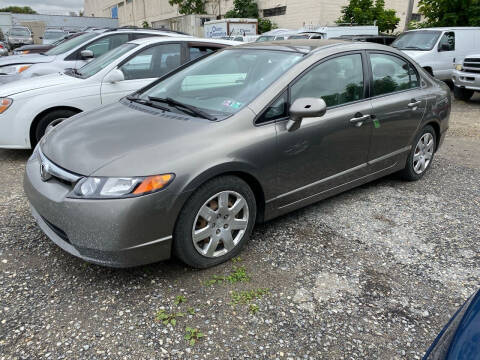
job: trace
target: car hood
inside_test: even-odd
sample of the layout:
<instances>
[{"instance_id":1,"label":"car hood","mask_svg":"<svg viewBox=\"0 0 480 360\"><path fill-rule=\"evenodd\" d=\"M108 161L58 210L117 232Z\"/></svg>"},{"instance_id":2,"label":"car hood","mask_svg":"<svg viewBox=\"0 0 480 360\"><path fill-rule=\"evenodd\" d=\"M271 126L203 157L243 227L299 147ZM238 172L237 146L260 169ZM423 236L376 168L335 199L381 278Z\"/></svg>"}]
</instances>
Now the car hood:
<instances>
[{"instance_id":1,"label":"car hood","mask_svg":"<svg viewBox=\"0 0 480 360\"><path fill-rule=\"evenodd\" d=\"M88 112L79 114L56 126L40 143L41 150L46 157L59 166L69 171L82 175L111 176L144 176L175 171L175 162L191 156L192 152L203 146L211 146L210 132L220 123L198 118L193 118L170 112L163 113L137 104L130 104L125 100Z\"/></svg>"},{"instance_id":2,"label":"car hood","mask_svg":"<svg viewBox=\"0 0 480 360\"><path fill-rule=\"evenodd\" d=\"M430 52L429 51L425 51L407 50L400 50L403 52L411 58L415 60L419 59L420 58L424 55L426 54L430 54Z\"/></svg>"},{"instance_id":3,"label":"car hood","mask_svg":"<svg viewBox=\"0 0 480 360\"><path fill-rule=\"evenodd\" d=\"M24 64L46 63L54 61L56 56L51 56L36 54L26 54L24 55L14 55L6 57L0 60L0 66Z\"/></svg>"},{"instance_id":4,"label":"car hood","mask_svg":"<svg viewBox=\"0 0 480 360\"><path fill-rule=\"evenodd\" d=\"M0 96L6 97L18 94L29 91L45 88L62 85L63 86L67 86L71 84L76 84L84 80L66 75L62 73L53 74L23 79L22 79L9 83L0 86Z\"/></svg>"}]
</instances>

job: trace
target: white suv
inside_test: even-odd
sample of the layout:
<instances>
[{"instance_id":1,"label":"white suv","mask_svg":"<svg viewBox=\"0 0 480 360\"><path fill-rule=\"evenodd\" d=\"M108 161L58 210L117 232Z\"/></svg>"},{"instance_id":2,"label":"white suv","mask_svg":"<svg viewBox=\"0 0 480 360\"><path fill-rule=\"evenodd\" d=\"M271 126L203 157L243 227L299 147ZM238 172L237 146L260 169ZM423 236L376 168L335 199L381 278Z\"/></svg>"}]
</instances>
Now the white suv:
<instances>
[{"instance_id":1,"label":"white suv","mask_svg":"<svg viewBox=\"0 0 480 360\"><path fill-rule=\"evenodd\" d=\"M18 55L10 56L0 59L0 84L6 83L21 79L54 73L70 68L78 69L84 65L91 59L100 56L126 42L140 38L155 36L164 36L191 37L189 36L167 31L126 29L115 29L113 30L98 30L89 32L64 42L57 46L42 54L36 54Z\"/></svg>"},{"instance_id":2,"label":"white suv","mask_svg":"<svg viewBox=\"0 0 480 360\"><path fill-rule=\"evenodd\" d=\"M0 87L0 148L23 149L33 147L43 135L48 126L59 119L67 118L81 112L94 109L102 105L110 104L139 89L186 63L230 45L242 44L234 41L178 37L152 37L130 41L121 45L77 70L69 69L64 72L17 81Z\"/></svg>"}]
</instances>

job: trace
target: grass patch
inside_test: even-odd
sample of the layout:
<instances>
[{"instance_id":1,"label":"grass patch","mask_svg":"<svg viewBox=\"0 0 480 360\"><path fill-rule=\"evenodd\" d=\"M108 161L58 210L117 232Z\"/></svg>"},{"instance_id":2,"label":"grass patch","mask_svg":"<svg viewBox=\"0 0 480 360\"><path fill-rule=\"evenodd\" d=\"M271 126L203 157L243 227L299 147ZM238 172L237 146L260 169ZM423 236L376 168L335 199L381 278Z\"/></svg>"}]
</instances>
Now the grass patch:
<instances>
[{"instance_id":1,"label":"grass patch","mask_svg":"<svg viewBox=\"0 0 480 360\"><path fill-rule=\"evenodd\" d=\"M215 284L219 284L228 283L232 284L240 282L247 282L251 280L251 279L246 270L244 266L234 266L232 271L229 275L225 276L218 275L214 275L204 283L207 287Z\"/></svg>"},{"instance_id":2,"label":"grass patch","mask_svg":"<svg viewBox=\"0 0 480 360\"><path fill-rule=\"evenodd\" d=\"M269 289L264 288L266 289L258 289L243 291L233 291L231 294L231 303L232 305L243 304L250 304L251 301L262 298L264 296L269 294Z\"/></svg>"}]
</instances>

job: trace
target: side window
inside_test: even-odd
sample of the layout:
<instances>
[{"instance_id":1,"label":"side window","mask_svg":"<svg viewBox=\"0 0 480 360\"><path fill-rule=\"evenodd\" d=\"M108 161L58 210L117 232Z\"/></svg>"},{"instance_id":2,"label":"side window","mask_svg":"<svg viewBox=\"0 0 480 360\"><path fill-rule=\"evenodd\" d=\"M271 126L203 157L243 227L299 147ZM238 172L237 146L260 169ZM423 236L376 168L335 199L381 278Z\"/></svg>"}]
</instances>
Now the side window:
<instances>
[{"instance_id":1,"label":"side window","mask_svg":"<svg viewBox=\"0 0 480 360\"><path fill-rule=\"evenodd\" d=\"M120 69L124 74L126 80L150 78L157 78L179 67L181 63L181 48L180 44L161 44L156 46L151 47L140 52L120 67Z\"/></svg>"},{"instance_id":2,"label":"side window","mask_svg":"<svg viewBox=\"0 0 480 360\"><path fill-rule=\"evenodd\" d=\"M213 52L218 49L216 49L203 46L190 46L189 49L189 56L190 60L193 60L200 57L204 56Z\"/></svg>"},{"instance_id":3,"label":"side window","mask_svg":"<svg viewBox=\"0 0 480 360\"><path fill-rule=\"evenodd\" d=\"M99 39L86 46L84 50L91 50L96 58L117 47L129 41L129 34L114 34L116 35L107 36Z\"/></svg>"},{"instance_id":4,"label":"side window","mask_svg":"<svg viewBox=\"0 0 480 360\"><path fill-rule=\"evenodd\" d=\"M455 49L455 33L453 32L446 32L439 41L438 50L442 52L445 51L454 51Z\"/></svg>"},{"instance_id":5,"label":"side window","mask_svg":"<svg viewBox=\"0 0 480 360\"><path fill-rule=\"evenodd\" d=\"M146 33L136 33L132 34L132 40L140 39L143 38L150 37L163 36L161 35L152 34Z\"/></svg>"},{"instance_id":6,"label":"side window","mask_svg":"<svg viewBox=\"0 0 480 360\"><path fill-rule=\"evenodd\" d=\"M397 57L385 54L370 54L370 60L372 68L373 80L373 95L376 96L414 88L419 86L419 79L417 73L408 62Z\"/></svg>"},{"instance_id":7,"label":"side window","mask_svg":"<svg viewBox=\"0 0 480 360\"><path fill-rule=\"evenodd\" d=\"M257 120L256 123L259 124L279 119L288 116L288 103L287 90L282 95L269 106Z\"/></svg>"},{"instance_id":8,"label":"side window","mask_svg":"<svg viewBox=\"0 0 480 360\"><path fill-rule=\"evenodd\" d=\"M305 75L291 87L291 100L292 104L298 98L308 97L323 98L328 107L339 105L363 99L364 97L364 84L362 59L360 54L355 54L351 55L347 55L328 60L316 66Z\"/></svg>"}]
</instances>

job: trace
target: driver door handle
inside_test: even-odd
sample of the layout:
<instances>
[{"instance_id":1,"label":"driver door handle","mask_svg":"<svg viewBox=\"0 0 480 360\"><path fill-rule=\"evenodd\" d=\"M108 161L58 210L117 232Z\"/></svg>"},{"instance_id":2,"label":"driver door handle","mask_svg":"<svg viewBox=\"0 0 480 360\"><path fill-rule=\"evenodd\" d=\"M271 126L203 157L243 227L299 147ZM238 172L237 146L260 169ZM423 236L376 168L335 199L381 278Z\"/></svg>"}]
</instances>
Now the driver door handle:
<instances>
[{"instance_id":1,"label":"driver door handle","mask_svg":"<svg viewBox=\"0 0 480 360\"><path fill-rule=\"evenodd\" d=\"M418 106L423 102L419 100L417 101L416 99L412 99L410 103L407 106L410 108L414 108Z\"/></svg>"},{"instance_id":2,"label":"driver door handle","mask_svg":"<svg viewBox=\"0 0 480 360\"><path fill-rule=\"evenodd\" d=\"M372 116L368 114L366 115L356 114L356 115L354 118L350 119L350 123L351 123L358 127L362 126L364 122L370 119L371 117Z\"/></svg>"}]
</instances>

